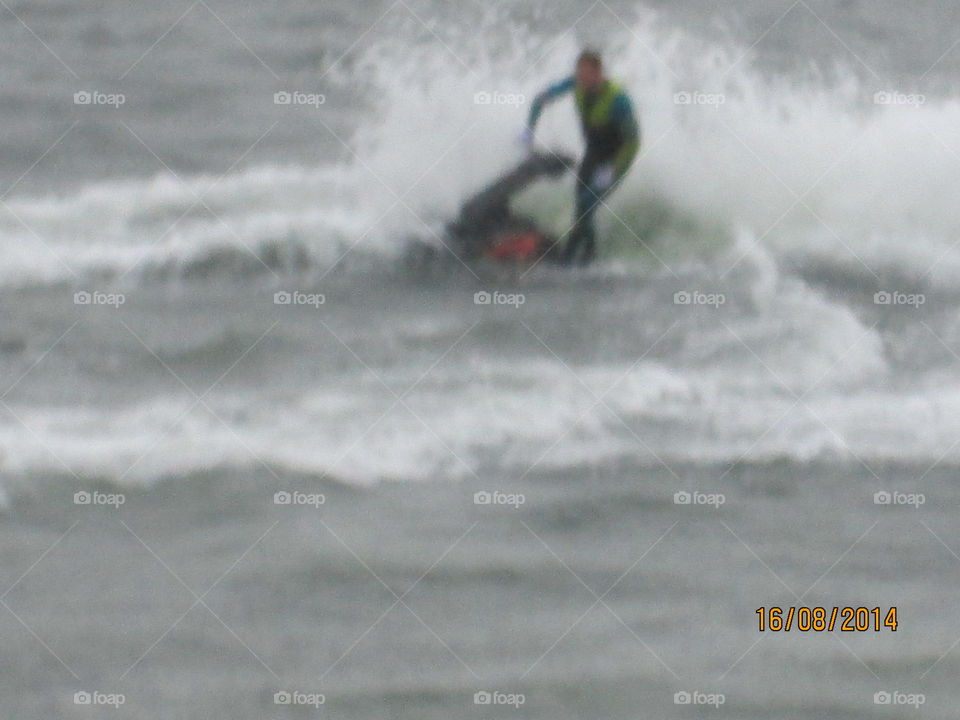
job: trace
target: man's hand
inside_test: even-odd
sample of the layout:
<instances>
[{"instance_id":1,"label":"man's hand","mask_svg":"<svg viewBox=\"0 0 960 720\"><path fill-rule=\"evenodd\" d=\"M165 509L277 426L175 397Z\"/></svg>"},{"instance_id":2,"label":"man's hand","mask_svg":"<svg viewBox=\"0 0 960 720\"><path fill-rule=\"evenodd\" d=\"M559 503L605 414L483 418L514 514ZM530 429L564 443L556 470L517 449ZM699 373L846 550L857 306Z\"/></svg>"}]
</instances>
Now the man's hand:
<instances>
[{"instance_id":1,"label":"man's hand","mask_svg":"<svg viewBox=\"0 0 960 720\"><path fill-rule=\"evenodd\" d=\"M517 139L518 144L526 151L530 151L532 148L534 140L534 134L532 129L526 126L518 136Z\"/></svg>"},{"instance_id":2,"label":"man's hand","mask_svg":"<svg viewBox=\"0 0 960 720\"><path fill-rule=\"evenodd\" d=\"M603 192L609 189L612 185L615 179L615 172L612 164L604 164L596 170L591 181L591 188L597 191Z\"/></svg>"}]
</instances>

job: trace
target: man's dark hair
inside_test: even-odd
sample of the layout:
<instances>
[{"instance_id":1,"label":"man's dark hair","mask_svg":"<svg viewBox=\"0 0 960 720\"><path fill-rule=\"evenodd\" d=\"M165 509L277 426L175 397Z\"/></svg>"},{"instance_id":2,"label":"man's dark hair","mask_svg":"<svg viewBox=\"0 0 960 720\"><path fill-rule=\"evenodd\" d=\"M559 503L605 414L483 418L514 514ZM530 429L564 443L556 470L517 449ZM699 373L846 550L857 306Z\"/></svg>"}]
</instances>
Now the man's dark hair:
<instances>
[{"instance_id":1,"label":"man's dark hair","mask_svg":"<svg viewBox=\"0 0 960 720\"><path fill-rule=\"evenodd\" d=\"M597 70L603 70L603 64L601 56L599 52L588 49L581 52L577 59L577 66L583 63L587 63L591 65Z\"/></svg>"}]
</instances>

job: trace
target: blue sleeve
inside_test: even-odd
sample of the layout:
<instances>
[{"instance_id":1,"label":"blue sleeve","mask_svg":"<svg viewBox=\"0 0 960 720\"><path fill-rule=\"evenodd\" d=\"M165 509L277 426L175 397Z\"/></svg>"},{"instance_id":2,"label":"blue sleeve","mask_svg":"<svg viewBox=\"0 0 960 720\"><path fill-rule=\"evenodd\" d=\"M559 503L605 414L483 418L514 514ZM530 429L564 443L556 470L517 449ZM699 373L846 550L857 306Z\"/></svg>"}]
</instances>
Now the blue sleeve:
<instances>
[{"instance_id":1,"label":"blue sleeve","mask_svg":"<svg viewBox=\"0 0 960 720\"><path fill-rule=\"evenodd\" d=\"M617 177L622 177L632 164L640 148L641 142L639 125L636 120L630 100L625 93L621 93L615 100L612 110L612 118L619 127L622 139L622 143L613 160L614 167Z\"/></svg>"},{"instance_id":2,"label":"blue sleeve","mask_svg":"<svg viewBox=\"0 0 960 720\"><path fill-rule=\"evenodd\" d=\"M575 80L573 76L570 76L552 85L535 97L532 103L528 120L528 127L533 131L545 106L567 93L571 92L575 86Z\"/></svg>"},{"instance_id":3,"label":"blue sleeve","mask_svg":"<svg viewBox=\"0 0 960 720\"><path fill-rule=\"evenodd\" d=\"M640 129L633 110L632 104L629 98L625 93L622 93L616 98L613 109L613 115L614 121L618 124L625 142L640 141Z\"/></svg>"}]
</instances>

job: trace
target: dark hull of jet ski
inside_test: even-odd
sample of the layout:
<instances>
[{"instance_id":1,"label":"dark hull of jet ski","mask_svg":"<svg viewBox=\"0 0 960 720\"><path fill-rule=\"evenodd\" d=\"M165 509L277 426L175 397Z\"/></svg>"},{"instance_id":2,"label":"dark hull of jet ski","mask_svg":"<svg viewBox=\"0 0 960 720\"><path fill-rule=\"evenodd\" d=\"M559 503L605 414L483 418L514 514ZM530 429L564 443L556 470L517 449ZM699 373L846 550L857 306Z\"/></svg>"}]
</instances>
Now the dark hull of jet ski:
<instances>
[{"instance_id":1,"label":"dark hull of jet ski","mask_svg":"<svg viewBox=\"0 0 960 720\"><path fill-rule=\"evenodd\" d=\"M432 246L419 248L416 254L422 260L435 253L432 263L446 258L469 262L488 260L496 263L529 264L558 259L557 241L540 230L532 219L513 212L510 207L511 200L535 182L542 179L561 177L572 166L573 160L565 155L548 152L536 152L530 154L517 166L468 199L462 206L458 215L445 229L442 247Z\"/></svg>"}]
</instances>

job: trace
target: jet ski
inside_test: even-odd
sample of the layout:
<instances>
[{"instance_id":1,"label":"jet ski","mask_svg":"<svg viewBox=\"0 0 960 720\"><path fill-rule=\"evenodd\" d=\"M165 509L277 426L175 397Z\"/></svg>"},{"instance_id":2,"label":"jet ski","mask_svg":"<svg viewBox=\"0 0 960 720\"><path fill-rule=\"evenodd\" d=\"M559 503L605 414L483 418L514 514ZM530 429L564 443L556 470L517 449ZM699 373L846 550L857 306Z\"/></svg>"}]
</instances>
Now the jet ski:
<instances>
[{"instance_id":1,"label":"jet ski","mask_svg":"<svg viewBox=\"0 0 960 720\"><path fill-rule=\"evenodd\" d=\"M519 165L499 177L464 202L456 218L446 226L442 240L444 247L431 247L432 253L439 259L453 255L465 263L486 260L496 263L531 264L536 262L559 260L558 241L539 229L532 219L514 212L510 206L512 199L537 181L544 179L558 179L573 167L574 160L565 154L546 151L533 151ZM421 252L430 252L422 247Z\"/></svg>"}]
</instances>

